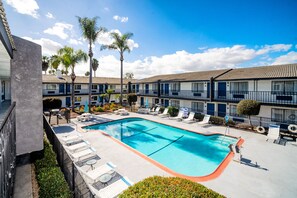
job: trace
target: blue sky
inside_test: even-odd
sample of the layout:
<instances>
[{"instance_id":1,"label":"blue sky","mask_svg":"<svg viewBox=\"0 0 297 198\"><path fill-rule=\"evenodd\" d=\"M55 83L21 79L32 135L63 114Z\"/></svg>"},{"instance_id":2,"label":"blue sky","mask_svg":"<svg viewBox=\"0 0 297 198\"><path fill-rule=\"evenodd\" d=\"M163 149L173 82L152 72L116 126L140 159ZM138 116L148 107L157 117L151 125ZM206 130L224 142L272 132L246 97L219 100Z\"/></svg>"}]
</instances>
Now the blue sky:
<instances>
[{"instance_id":1,"label":"blue sky","mask_svg":"<svg viewBox=\"0 0 297 198\"><path fill-rule=\"evenodd\" d=\"M65 45L71 46L76 49L82 49L87 52L87 43L82 39L76 16L87 17L100 16L99 25L106 27L110 32L115 31L123 33L131 31L135 35L129 43L132 49L130 54L125 54L124 72L133 72L136 78L141 78L152 75L214 69L257 66L274 64L297 63L297 0L248 0L244 1L230 0L215 0L209 1L197 0L62 0L43 1L39 0L3 0L9 24L13 34L35 42L42 45L44 54L49 55L54 54L56 50ZM96 76L119 76L119 54L115 51L100 51L100 45L112 42L108 33L100 36L94 47L95 58L99 59L100 64ZM87 71L87 63L80 63L76 69L76 73L82 75Z\"/></svg>"}]
</instances>

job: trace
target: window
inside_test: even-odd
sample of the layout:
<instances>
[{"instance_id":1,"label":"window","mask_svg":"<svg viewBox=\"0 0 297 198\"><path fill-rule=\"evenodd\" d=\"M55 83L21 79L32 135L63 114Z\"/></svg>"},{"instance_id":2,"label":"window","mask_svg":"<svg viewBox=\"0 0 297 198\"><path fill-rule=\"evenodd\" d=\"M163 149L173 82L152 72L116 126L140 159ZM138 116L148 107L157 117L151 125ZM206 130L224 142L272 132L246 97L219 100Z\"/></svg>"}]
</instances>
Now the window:
<instances>
[{"instance_id":1,"label":"window","mask_svg":"<svg viewBox=\"0 0 297 198\"><path fill-rule=\"evenodd\" d=\"M280 93L288 93L297 92L297 81L273 81L272 84L272 91L274 94L282 92Z\"/></svg>"},{"instance_id":2,"label":"window","mask_svg":"<svg viewBox=\"0 0 297 198\"><path fill-rule=\"evenodd\" d=\"M157 83L153 83L152 86L152 88L153 92L157 92L158 90L158 84Z\"/></svg>"},{"instance_id":3,"label":"window","mask_svg":"<svg viewBox=\"0 0 297 198\"><path fill-rule=\"evenodd\" d=\"M297 124L297 110L287 109L278 109L272 108L271 113L271 120L276 122L291 123Z\"/></svg>"},{"instance_id":4,"label":"window","mask_svg":"<svg viewBox=\"0 0 297 198\"><path fill-rule=\"evenodd\" d=\"M98 100L98 96L91 96L91 97L93 101L97 101Z\"/></svg>"},{"instance_id":5,"label":"window","mask_svg":"<svg viewBox=\"0 0 297 198\"><path fill-rule=\"evenodd\" d=\"M237 92L235 93L242 92L247 92L248 90L248 82L231 82L231 92Z\"/></svg>"},{"instance_id":6,"label":"window","mask_svg":"<svg viewBox=\"0 0 297 198\"><path fill-rule=\"evenodd\" d=\"M111 89L115 90L116 89L116 85L109 85L109 89Z\"/></svg>"},{"instance_id":7,"label":"window","mask_svg":"<svg viewBox=\"0 0 297 198\"><path fill-rule=\"evenodd\" d=\"M180 83L172 83L171 86L171 91L174 92L179 92L180 90Z\"/></svg>"},{"instance_id":8,"label":"window","mask_svg":"<svg viewBox=\"0 0 297 198\"><path fill-rule=\"evenodd\" d=\"M56 90L57 89L57 85L55 84L47 84L46 87L47 90Z\"/></svg>"},{"instance_id":9,"label":"window","mask_svg":"<svg viewBox=\"0 0 297 198\"><path fill-rule=\"evenodd\" d=\"M204 83L192 83L192 92L196 92L201 93L204 91Z\"/></svg>"},{"instance_id":10,"label":"window","mask_svg":"<svg viewBox=\"0 0 297 198\"><path fill-rule=\"evenodd\" d=\"M2 81L1 84L1 93L4 94L5 92L5 81Z\"/></svg>"},{"instance_id":11,"label":"window","mask_svg":"<svg viewBox=\"0 0 297 198\"><path fill-rule=\"evenodd\" d=\"M179 108L180 104L180 101L178 100L171 100L171 106Z\"/></svg>"},{"instance_id":12,"label":"window","mask_svg":"<svg viewBox=\"0 0 297 198\"><path fill-rule=\"evenodd\" d=\"M204 103L200 102L192 102L191 105L191 111L198 112L204 112Z\"/></svg>"},{"instance_id":13,"label":"window","mask_svg":"<svg viewBox=\"0 0 297 198\"><path fill-rule=\"evenodd\" d=\"M81 97L75 97L74 100L75 98L75 102L81 102Z\"/></svg>"},{"instance_id":14,"label":"window","mask_svg":"<svg viewBox=\"0 0 297 198\"><path fill-rule=\"evenodd\" d=\"M229 109L230 107L230 115L233 116L238 116L237 111L237 105L230 105Z\"/></svg>"},{"instance_id":15,"label":"window","mask_svg":"<svg viewBox=\"0 0 297 198\"><path fill-rule=\"evenodd\" d=\"M92 85L92 89L97 90L98 89L98 85Z\"/></svg>"},{"instance_id":16,"label":"window","mask_svg":"<svg viewBox=\"0 0 297 198\"><path fill-rule=\"evenodd\" d=\"M74 85L74 89L76 90L80 90L81 89L81 85Z\"/></svg>"}]
</instances>

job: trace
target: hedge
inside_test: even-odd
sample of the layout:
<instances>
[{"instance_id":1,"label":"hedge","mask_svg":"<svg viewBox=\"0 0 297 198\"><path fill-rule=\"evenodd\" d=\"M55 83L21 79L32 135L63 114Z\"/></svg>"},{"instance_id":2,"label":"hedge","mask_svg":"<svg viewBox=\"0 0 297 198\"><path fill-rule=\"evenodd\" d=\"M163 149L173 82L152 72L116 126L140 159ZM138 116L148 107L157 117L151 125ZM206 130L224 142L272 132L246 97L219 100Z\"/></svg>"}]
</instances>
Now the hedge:
<instances>
[{"instance_id":1,"label":"hedge","mask_svg":"<svg viewBox=\"0 0 297 198\"><path fill-rule=\"evenodd\" d=\"M175 107L171 106L169 106L168 109L168 114L172 117L174 117L178 115L179 109Z\"/></svg>"},{"instance_id":2,"label":"hedge","mask_svg":"<svg viewBox=\"0 0 297 198\"><path fill-rule=\"evenodd\" d=\"M43 102L43 108L44 110L55 109L60 109L62 105L62 101L58 98L46 98L48 99L44 99Z\"/></svg>"},{"instance_id":3,"label":"hedge","mask_svg":"<svg viewBox=\"0 0 297 198\"><path fill-rule=\"evenodd\" d=\"M39 187L39 197L46 198L51 198L55 197L64 198L71 198L72 194L62 172L61 171L56 160L56 156L51 146L45 136L44 141L44 151L43 149L44 154L43 158L35 161L34 164L35 165L36 177Z\"/></svg>"},{"instance_id":4,"label":"hedge","mask_svg":"<svg viewBox=\"0 0 297 198\"><path fill-rule=\"evenodd\" d=\"M141 181L130 187L122 193L119 197L122 198L127 198L150 197L189 197L210 198L218 198L225 197L221 195L210 189L209 189L202 185L188 180L176 177L168 177L154 176L145 179Z\"/></svg>"}]
</instances>

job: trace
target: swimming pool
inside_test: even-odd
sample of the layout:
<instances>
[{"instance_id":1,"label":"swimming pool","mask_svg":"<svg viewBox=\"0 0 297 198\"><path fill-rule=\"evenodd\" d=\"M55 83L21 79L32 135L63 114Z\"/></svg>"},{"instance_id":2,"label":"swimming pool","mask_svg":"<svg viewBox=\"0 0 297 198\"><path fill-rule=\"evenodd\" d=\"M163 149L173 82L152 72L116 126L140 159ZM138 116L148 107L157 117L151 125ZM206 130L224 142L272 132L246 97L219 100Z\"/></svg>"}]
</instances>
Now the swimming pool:
<instances>
[{"instance_id":1,"label":"swimming pool","mask_svg":"<svg viewBox=\"0 0 297 198\"><path fill-rule=\"evenodd\" d=\"M217 134L211 135L203 135L162 124L144 119L140 118L127 118L119 120L83 127L84 129L101 130L119 140L129 146L173 171L179 174L194 177L206 176L214 172L226 157L229 153L230 149L227 147L231 144L236 144L238 139Z\"/></svg>"}]
</instances>

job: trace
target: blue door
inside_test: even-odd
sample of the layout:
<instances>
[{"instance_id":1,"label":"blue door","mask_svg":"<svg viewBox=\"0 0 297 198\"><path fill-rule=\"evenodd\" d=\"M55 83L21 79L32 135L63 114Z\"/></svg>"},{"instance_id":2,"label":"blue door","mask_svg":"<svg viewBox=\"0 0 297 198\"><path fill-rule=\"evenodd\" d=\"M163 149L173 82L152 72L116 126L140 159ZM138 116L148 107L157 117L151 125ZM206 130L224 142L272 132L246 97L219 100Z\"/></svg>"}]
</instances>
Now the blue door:
<instances>
[{"instance_id":1,"label":"blue door","mask_svg":"<svg viewBox=\"0 0 297 198\"><path fill-rule=\"evenodd\" d=\"M66 97L66 107L72 106L71 105L71 101L70 103L71 99L70 97Z\"/></svg>"},{"instance_id":2,"label":"blue door","mask_svg":"<svg viewBox=\"0 0 297 198\"><path fill-rule=\"evenodd\" d=\"M218 116L220 117L224 117L226 114L226 104L218 104Z\"/></svg>"},{"instance_id":3,"label":"blue door","mask_svg":"<svg viewBox=\"0 0 297 198\"><path fill-rule=\"evenodd\" d=\"M169 84L165 84L165 95L169 95Z\"/></svg>"},{"instance_id":4,"label":"blue door","mask_svg":"<svg viewBox=\"0 0 297 198\"><path fill-rule=\"evenodd\" d=\"M64 93L64 84L59 84L59 93Z\"/></svg>"},{"instance_id":5,"label":"blue door","mask_svg":"<svg viewBox=\"0 0 297 198\"><path fill-rule=\"evenodd\" d=\"M167 107L169 106L169 100L165 100L164 102L164 106Z\"/></svg>"},{"instance_id":6,"label":"blue door","mask_svg":"<svg viewBox=\"0 0 297 198\"><path fill-rule=\"evenodd\" d=\"M226 82L218 82L218 98L226 98Z\"/></svg>"},{"instance_id":7,"label":"blue door","mask_svg":"<svg viewBox=\"0 0 297 198\"><path fill-rule=\"evenodd\" d=\"M149 84L145 84L145 94L149 94Z\"/></svg>"},{"instance_id":8,"label":"blue door","mask_svg":"<svg viewBox=\"0 0 297 198\"><path fill-rule=\"evenodd\" d=\"M139 91L139 84L137 84L136 87L136 93L140 92Z\"/></svg>"},{"instance_id":9,"label":"blue door","mask_svg":"<svg viewBox=\"0 0 297 198\"><path fill-rule=\"evenodd\" d=\"M100 84L99 87L99 93L104 93L104 89L102 84Z\"/></svg>"},{"instance_id":10,"label":"blue door","mask_svg":"<svg viewBox=\"0 0 297 198\"><path fill-rule=\"evenodd\" d=\"M210 115L214 115L215 111L215 105L212 103L207 103L207 114Z\"/></svg>"},{"instance_id":11,"label":"blue door","mask_svg":"<svg viewBox=\"0 0 297 198\"><path fill-rule=\"evenodd\" d=\"M144 106L144 98L143 97L139 98L141 99L141 104L139 105Z\"/></svg>"},{"instance_id":12,"label":"blue door","mask_svg":"<svg viewBox=\"0 0 297 198\"><path fill-rule=\"evenodd\" d=\"M66 93L69 93L70 91L70 84L66 84Z\"/></svg>"}]
</instances>

